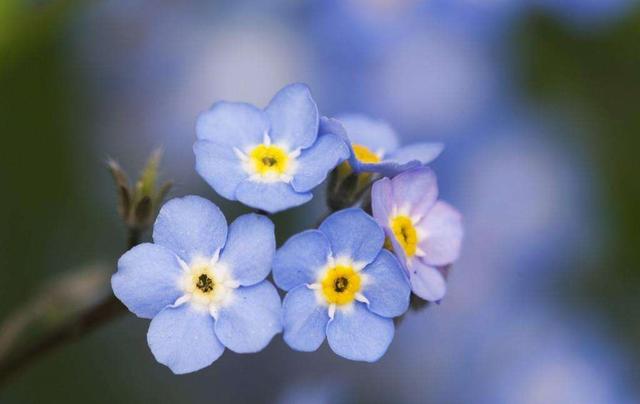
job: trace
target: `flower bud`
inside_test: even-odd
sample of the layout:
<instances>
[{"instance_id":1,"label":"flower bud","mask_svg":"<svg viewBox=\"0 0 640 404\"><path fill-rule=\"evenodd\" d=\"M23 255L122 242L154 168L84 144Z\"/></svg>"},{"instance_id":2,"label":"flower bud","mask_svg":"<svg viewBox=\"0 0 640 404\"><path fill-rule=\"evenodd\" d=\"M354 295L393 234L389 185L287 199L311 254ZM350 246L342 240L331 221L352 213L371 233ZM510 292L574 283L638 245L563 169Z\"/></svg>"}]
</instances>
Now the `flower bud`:
<instances>
[{"instance_id":1,"label":"flower bud","mask_svg":"<svg viewBox=\"0 0 640 404\"><path fill-rule=\"evenodd\" d=\"M138 232L146 230L154 221L160 206L170 190L172 183L168 181L159 186L158 185L159 168L162 154L160 150L156 150L151 155L133 188L126 173L115 160L109 160L107 164L116 185L118 212L126 226L131 230Z\"/></svg>"}]
</instances>

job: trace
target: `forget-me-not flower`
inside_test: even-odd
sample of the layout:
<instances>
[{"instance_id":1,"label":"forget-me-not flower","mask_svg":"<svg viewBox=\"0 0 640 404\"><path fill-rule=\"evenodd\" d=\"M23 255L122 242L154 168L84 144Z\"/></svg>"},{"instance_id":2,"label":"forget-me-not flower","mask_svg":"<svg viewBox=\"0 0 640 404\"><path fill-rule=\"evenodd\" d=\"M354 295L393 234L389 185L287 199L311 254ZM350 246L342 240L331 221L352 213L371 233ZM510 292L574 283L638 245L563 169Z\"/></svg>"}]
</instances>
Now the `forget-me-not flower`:
<instances>
[{"instance_id":1,"label":"forget-me-not flower","mask_svg":"<svg viewBox=\"0 0 640 404\"><path fill-rule=\"evenodd\" d=\"M303 84L292 84L279 91L264 110L246 103L218 102L198 118L196 131L198 139L194 146L197 172L222 196L231 200L237 200L249 206L273 213L306 203L312 198L311 190L324 181L328 172L349 156L349 148L341 136L328 132L319 117L318 110L307 86Z\"/></svg>"},{"instance_id":2,"label":"forget-me-not flower","mask_svg":"<svg viewBox=\"0 0 640 404\"><path fill-rule=\"evenodd\" d=\"M148 333L148 344L156 359L177 374L193 372L208 366L220 357L226 348L238 353L252 353L262 350L281 329L281 301L275 287L265 279L269 273L275 252L274 224L266 217L254 214L242 215L228 227L225 217L215 204L196 195L168 201L161 209L153 230L153 243L146 243L135 247L120 257L117 273L112 276L113 292L133 313L142 318L152 319Z\"/></svg>"},{"instance_id":3,"label":"forget-me-not flower","mask_svg":"<svg viewBox=\"0 0 640 404\"><path fill-rule=\"evenodd\" d=\"M349 159L349 164L355 173L368 172L378 173L388 177L392 177L411 168L430 163L439 156L443 149L443 145L439 143L418 143L400 147L398 137L393 128L383 121L373 119L363 115L352 114L340 116L336 118L342 124L351 143L352 152Z\"/></svg>"},{"instance_id":4,"label":"forget-me-not flower","mask_svg":"<svg viewBox=\"0 0 640 404\"><path fill-rule=\"evenodd\" d=\"M408 273L412 289L415 294L429 301L440 301L446 293L446 281L443 268L457 260L460 252L463 235L462 219L458 211L445 202L437 200L438 190L436 178L432 170L426 167L420 167L404 172L392 179L384 178L374 183L372 190L372 207L374 217L384 229L395 253L400 259Z\"/></svg>"},{"instance_id":5,"label":"forget-me-not flower","mask_svg":"<svg viewBox=\"0 0 640 404\"><path fill-rule=\"evenodd\" d=\"M294 349L301 351L316 351L327 337L330 346L335 353L348 359L373 362L377 360L385 353L393 338L395 329L392 318L403 314L408 308L410 289L406 275L397 259L388 251L383 249L385 236L383 231L374 219L357 207L335 213L326 219L317 230L308 230L292 237L277 251L273 270L274 280L278 286L288 292L283 304L284 340Z\"/></svg>"}]
</instances>

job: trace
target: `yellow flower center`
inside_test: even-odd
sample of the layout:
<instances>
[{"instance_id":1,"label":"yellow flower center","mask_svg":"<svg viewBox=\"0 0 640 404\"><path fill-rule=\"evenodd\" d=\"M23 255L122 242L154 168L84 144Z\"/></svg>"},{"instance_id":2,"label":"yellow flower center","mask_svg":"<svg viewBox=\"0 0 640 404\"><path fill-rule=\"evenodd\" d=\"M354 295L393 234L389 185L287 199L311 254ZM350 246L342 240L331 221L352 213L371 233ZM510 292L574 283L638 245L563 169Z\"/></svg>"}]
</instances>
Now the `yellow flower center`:
<instances>
[{"instance_id":1,"label":"yellow flower center","mask_svg":"<svg viewBox=\"0 0 640 404\"><path fill-rule=\"evenodd\" d=\"M418 241L418 234L413 222L409 217L400 215L402 216L397 216L391 220L390 227L396 239L403 249L407 257L413 257L416 253Z\"/></svg>"},{"instance_id":2,"label":"yellow flower center","mask_svg":"<svg viewBox=\"0 0 640 404\"><path fill-rule=\"evenodd\" d=\"M186 283L185 290L201 300L212 300L217 291L218 281L213 267L206 263L199 263L190 268L189 274L185 282Z\"/></svg>"},{"instance_id":3,"label":"yellow flower center","mask_svg":"<svg viewBox=\"0 0 640 404\"><path fill-rule=\"evenodd\" d=\"M358 144L353 144L352 146L356 159L361 162L370 164L373 163L379 163L381 160L380 156L375 153L365 146Z\"/></svg>"},{"instance_id":4,"label":"yellow flower center","mask_svg":"<svg viewBox=\"0 0 640 404\"><path fill-rule=\"evenodd\" d=\"M288 154L286 153L284 149L278 146L261 144L255 147L249 154L250 159L256 172L264 176L271 174L281 175L286 173L290 163Z\"/></svg>"},{"instance_id":5,"label":"yellow flower center","mask_svg":"<svg viewBox=\"0 0 640 404\"><path fill-rule=\"evenodd\" d=\"M361 288L361 275L350 266L338 265L328 270L321 282L322 292L326 300L329 304L344 305L351 303L355 300L357 294Z\"/></svg>"}]
</instances>

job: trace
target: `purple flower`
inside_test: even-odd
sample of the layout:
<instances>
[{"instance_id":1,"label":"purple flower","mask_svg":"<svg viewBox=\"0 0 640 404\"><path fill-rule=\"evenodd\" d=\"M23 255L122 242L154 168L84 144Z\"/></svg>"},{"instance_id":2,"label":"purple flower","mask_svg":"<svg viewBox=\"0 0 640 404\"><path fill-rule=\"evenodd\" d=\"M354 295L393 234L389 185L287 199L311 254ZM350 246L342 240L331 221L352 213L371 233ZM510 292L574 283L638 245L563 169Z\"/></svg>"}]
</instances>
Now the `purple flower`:
<instances>
[{"instance_id":1,"label":"purple flower","mask_svg":"<svg viewBox=\"0 0 640 404\"><path fill-rule=\"evenodd\" d=\"M372 191L372 205L374 217L385 231L394 251L401 261L409 276L413 292L417 295L429 301L440 301L446 293L446 282L444 268L456 261L460 253L463 231L461 215L447 203L437 200L438 196L437 180L434 174L429 168L421 167L404 172L392 179L384 178L374 183Z\"/></svg>"}]
</instances>

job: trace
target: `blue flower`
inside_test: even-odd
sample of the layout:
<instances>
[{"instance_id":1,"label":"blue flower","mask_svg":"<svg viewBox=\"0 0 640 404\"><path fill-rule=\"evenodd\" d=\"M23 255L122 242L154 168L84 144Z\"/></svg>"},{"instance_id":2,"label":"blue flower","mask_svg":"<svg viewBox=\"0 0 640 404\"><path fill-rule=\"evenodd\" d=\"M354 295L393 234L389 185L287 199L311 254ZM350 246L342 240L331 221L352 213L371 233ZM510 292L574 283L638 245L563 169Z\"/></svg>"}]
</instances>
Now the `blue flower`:
<instances>
[{"instance_id":1,"label":"blue flower","mask_svg":"<svg viewBox=\"0 0 640 404\"><path fill-rule=\"evenodd\" d=\"M399 142L397 134L386 122L372 119L362 115L344 115L336 118L342 123L346 131L346 135L350 141L352 151L348 162L355 173L368 172L378 173L384 176L392 177L406 170L430 163L439 156L443 149L443 145L439 143L417 143L399 148Z\"/></svg>"},{"instance_id":2,"label":"blue flower","mask_svg":"<svg viewBox=\"0 0 640 404\"><path fill-rule=\"evenodd\" d=\"M330 347L335 353L348 359L372 362L377 360L385 353L393 338L394 332L393 317L400 316L408 309L410 288L405 274L396 258L388 251L382 249L385 237L383 231L372 218L360 209L352 208L335 213L325 220L317 230L309 230L292 237L277 251L273 270L274 280L278 286L288 292L283 304L284 340L294 349L302 351L316 351L327 336Z\"/></svg>"},{"instance_id":3,"label":"blue flower","mask_svg":"<svg viewBox=\"0 0 640 404\"><path fill-rule=\"evenodd\" d=\"M264 278L269 274L275 250L274 226L268 218L254 214L241 216L228 227L225 218L216 205L196 195L169 201L162 207L154 227L153 236L154 243L145 243L133 248L119 259L117 273L112 276L112 287L115 294L133 313L142 318L152 319L148 333L148 344L156 359L177 374L193 372L208 366L220 357L226 348L238 353L252 353L262 350L281 329L281 301L275 287Z\"/></svg>"},{"instance_id":4,"label":"blue flower","mask_svg":"<svg viewBox=\"0 0 640 404\"><path fill-rule=\"evenodd\" d=\"M446 267L456 261L460 253L464 230L460 213L448 204L438 200L438 189L435 175L428 167L421 167L404 172L392 179L384 178L374 183L372 190L372 205L374 217L385 231L394 251L408 273L412 289L415 294L429 301L440 301L446 293Z\"/></svg>"},{"instance_id":5,"label":"blue flower","mask_svg":"<svg viewBox=\"0 0 640 404\"><path fill-rule=\"evenodd\" d=\"M349 156L349 149L343 138L326 130L307 86L302 84L292 84L279 91L263 111L247 103L219 102L199 117L196 130L198 139L194 146L197 172L222 196L231 200L237 200L249 206L273 213L306 203L313 197L311 190L324 181L328 172Z\"/></svg>"}]
</instances>

